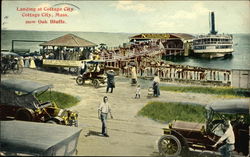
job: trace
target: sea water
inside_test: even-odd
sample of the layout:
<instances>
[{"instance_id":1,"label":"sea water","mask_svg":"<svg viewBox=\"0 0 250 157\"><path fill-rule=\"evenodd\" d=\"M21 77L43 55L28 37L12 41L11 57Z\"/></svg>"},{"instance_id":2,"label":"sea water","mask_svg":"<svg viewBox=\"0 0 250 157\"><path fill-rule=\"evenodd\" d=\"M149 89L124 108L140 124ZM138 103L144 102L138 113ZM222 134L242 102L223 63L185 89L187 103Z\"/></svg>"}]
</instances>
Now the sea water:
<instances>
[{"instance_id":1,"label":"sea water","mask_svg":"<svg viewBox=\"0 0 250 157\"><path fill-rule=\"evenodd\" d=\"M234 69L246 69L250 70L250 34L233 34L234 51L232 54L232 56L209 59L207 58L187 57L174 57L166 59L167 60L174 62L178 64L189 65L201 67L213 68L218 69L229 69L227 70Z\"/></svg>"},{"instance_id":2,"label":"sea water","mask_svg":"<svg viewBox=\"0 0 250 157\"><path fill-rule=\"evenodd\" d=\"M105 43L110 47L116 47L121 46L129 40L129 37L135 35L131 33L116 33L94 32L70 32L48 31L29 31L7 30L2 30L1 37L1 49L6 49L10 50L12 45L12 40L25 40L44 41L48 41L64 35L70 33L97 44ZM188 65L195 66L211 68L224 69L250 69L250 34L233 34L234 50L232 57L227 57L211 59L206 59L190 57L172 58L170 60L178 64ZM15 49L30 49L31 52L40 50L42 46L38 46L43 42L17 42L13 45Z\"/></svg>"}]
</instances>

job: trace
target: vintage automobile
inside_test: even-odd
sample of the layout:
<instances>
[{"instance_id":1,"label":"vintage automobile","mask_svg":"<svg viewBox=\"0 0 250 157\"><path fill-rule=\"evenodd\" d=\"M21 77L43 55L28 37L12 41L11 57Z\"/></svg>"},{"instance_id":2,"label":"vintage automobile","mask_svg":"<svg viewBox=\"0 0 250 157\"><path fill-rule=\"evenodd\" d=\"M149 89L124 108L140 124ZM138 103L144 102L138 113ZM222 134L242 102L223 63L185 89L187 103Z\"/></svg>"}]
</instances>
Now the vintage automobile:
<instances>
[{"instance_id":1,"label":"vintage automobile","mask_svg":"<svg viewBox=\"0 0 250 157\"><path fill-rule=\"evenodd\" d=\"M65 109L59 108L55 102L49 101L43 102L39 101L37 97L47 91L47 90L52 88L52 85L47 85L35 82L29 80L13 79L1 79L0 90L1 94L0 101L0 120L12 119L28 121L42 122L59 124L73 126L77 126L78 120L77 122L78 113Z\"/></svg>"},{"instance_id":2,"label":"vintage automobile","mask_svg":"<svg viewBox=\"0 0 250 157\"><path fill-rule=\"evenodd\" d=\"M91 61L87 61L87 70L88 68L87 72L82 75L80 75L76 78L76 82L78 85L82 85L86 82L84 81L90 80L95 88L101 87L100 86L101 84L105 84L106 82L105 70L105 61L99 60L89 60Z\"/></svg>"},{"instance_id":3,"label":"vintage automobile","mask_svg":"<svg viewBox=\"0 0 250 157\"><path fill-rule=\"evenodd\" d=\"M60 125L53 125L44 123L40 123L12 120L14 121L0 121L0 130L1 134L0 135L0 156L59 156L64 156L77 155L77 146L79 137L82 129L75 127L71 127Z\"/></svg>"},{"instance_id":4,"label":"vintage automobile","mask_svg":"<svg viewBox=\"0 0 250 157\"><path fill-rule=\"evenodd\" d=\"M4 74L8 72L6 71L12 70L14 74L18 74L22 73L23 69L22 65L21 67L19 61L21 61L17 58L21 57L17 54L12 52L6 51L8 52L2 51L1 52L1 64L0 68L1 68L0 70L2 74Z\"/></svg>"},{"instance_id":5,"label":"vintage automobile","mask_svg":"<svg viewBox=\"0 0 250 157\"><path fill-rule=\"evenodd\" d=\"M163 156L190 156L190 150L211 151L216 151L220 145L216 148L212 147L224 133L222 130L223 125L225 125L225 120L230 120L234 130L235 138L235 151L242 154L246 156L249 155L249 122L250 124L249 111L250 101L246 99L230 99L232 100L227 100L216 102L206 107L206 123L202 124L203 123L187 122L178 120L170 122L166 128L163 128L164 134L158 141L158 145L159 153Z\"/></svg>"}]
</instances>

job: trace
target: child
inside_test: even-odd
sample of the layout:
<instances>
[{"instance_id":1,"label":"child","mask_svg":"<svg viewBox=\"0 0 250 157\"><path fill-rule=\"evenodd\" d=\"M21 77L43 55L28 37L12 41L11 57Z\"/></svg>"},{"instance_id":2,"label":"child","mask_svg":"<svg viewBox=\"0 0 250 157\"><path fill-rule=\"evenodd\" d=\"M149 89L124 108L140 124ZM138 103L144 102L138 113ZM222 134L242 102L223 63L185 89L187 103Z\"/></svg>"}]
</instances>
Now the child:
<instances>
[{"instance_id":1,"label":"child","mask_svg":"<svg viewBox=\"0 0 250 157\"><path fill-rule=\"evenodd\" d=\"M136 97L140 98L140 89L141 91L140 86L139 84L136 89L136 92L135 99L138 98Z\"/></svg>"}]
</instances>

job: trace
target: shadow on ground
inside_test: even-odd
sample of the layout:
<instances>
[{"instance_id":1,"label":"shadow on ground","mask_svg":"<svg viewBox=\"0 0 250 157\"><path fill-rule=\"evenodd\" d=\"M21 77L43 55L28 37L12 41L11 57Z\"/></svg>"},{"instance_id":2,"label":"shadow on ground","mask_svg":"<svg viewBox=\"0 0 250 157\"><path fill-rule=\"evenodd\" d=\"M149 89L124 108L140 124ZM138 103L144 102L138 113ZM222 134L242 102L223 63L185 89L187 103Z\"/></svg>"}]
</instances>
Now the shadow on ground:
<instances>
[{"instance_id":1,"label":"shadow on ground","mask_svg":"<svg viewBox=\"0 0 250 157\"><path fill-rule=\"evenodd\" d=\"M180 157L219 157L221 156L213 152L201 152L191 151L187 154L182 156L177 156ZM160 152L153 152L153 153L149 155L154 156L160 156L158 157L162 156L158 153Z\"/></svg>"},{"instance_id":2,"label":"shadow on ground","mask_svg":"<svg viewBox=\"0 0 250 157\"><path fill-rule=\"evenodd\" d=\"M100 132L89 130L89 131L85 136L85 137L92 136L98 136L102 137L104 136L100 133L102 132Z\"/></svg>"}]
</instances>

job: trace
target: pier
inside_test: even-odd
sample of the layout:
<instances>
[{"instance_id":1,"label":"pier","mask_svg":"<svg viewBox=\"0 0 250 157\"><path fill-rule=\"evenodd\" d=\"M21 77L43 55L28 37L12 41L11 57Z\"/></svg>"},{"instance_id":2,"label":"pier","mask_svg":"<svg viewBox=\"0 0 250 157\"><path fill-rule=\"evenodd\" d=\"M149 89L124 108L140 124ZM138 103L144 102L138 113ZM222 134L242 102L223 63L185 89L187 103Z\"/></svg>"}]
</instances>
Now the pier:
<instances>
[{"instance_id":1,"label":"pier","mask_svg":"<svg viewBox=\"0 0 250 157\"><path fill-rule=\"evenodd\" d=\"M163 61L153 61L149 59L143 59L139 64L138 66L138 62L137 61L136 65L137 74L138 78L147 79L153 79L155 73L157 73L160 78L162 81L173 82L178 82L194 84L212 85L221 86L231 86L231 72L230 70L195 67L186 65L180 65L169 63L167 63ZM106 66L110 68L112 67L115 68L120 69L120 74L124 76L129 77L131 76L131 70L130 63L136 60L134 59L127 59L125 60L110 60L106 62Z\"/></svg>"},{"instance_id":2,"label":"pier","mask_svg":"<svg viewBox=\"0 0 250 157\"><path fill-rule=\"evenodd\" d=\"M176 34L156 34L139 34L141 35L134 36L130 38L130 44L115 48L109 49L103 49L99 54L101 59L106 61L106 67L111 68L119 69L119 73L124 76L130 77L131 73L131 63L136 66L137 74L138 77L144 79L152 79L156 72L162 81L173 82L178 82L194 84L210 85L219 86L231 86L232 76L231 77L232 72L231 70L223 69L218 69L198 67L186 65L181 65L166 61L162 60L162 56L182 56L189 55L191 45L189 40L192 36L184 34L179 34L178 39Z\"/></svg>"}]
</instances>

